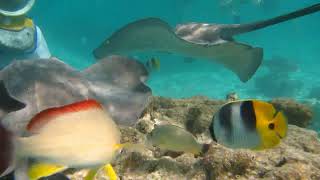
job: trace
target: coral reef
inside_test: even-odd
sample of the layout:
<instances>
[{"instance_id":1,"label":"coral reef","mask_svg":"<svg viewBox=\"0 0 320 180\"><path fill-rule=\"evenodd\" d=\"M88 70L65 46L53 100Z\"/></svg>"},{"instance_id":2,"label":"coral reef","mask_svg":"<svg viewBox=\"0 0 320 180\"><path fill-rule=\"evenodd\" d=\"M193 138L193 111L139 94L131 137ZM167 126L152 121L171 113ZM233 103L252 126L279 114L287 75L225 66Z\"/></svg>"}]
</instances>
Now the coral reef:
<instances>
[{"instance_id":1,"label":"coral reef","mask_svg":"<svg viewBox=\"0 0 320 180\"><path fill-rule=\"evenodd\" d=\"M113 164L120 178L124 180L161 179L193 179L197 180L208 179L286 179L320 179L320 142L317 134L313 131L298 127L294 125L289 125L288 135L278 146L272 149L261 151L254 151L243 149L236 150L227 148L212 141L208 131L208 125L212 119L213 113L226 101L218 101L210 100L204 97L196 97L189 99L170 99L159 97L153 97L151 102L135 127L121 127L122 137L122 142L128 142L140 143L144 142L145 134L151 131L154 125L158 123L168 123L178 125L185 128L193 133L197 138L199 142L210 143L209 150L200 156L196 156L186 153L173 155L169 153L163 152L156 148L149 150L132 151L124 150L118 155ZM284 110L288 115L289 121L303 125L304 118L312 116L307 109L293 101L277 99L271 102ZM85 171L68 174L73 178L82 176ZM107 179L101 173L96 179Z\"/></svg>"},{"instance_id":2,"label":"coral reef","mask_svg":"<svg viewBox=\"0 0 320 180\"><path fill-rule=\"evenodd\" d=\"M302 81L291 78L291 73L278 73L270 72L266 74L261 76L256 77L254 81L254 85L257 92L271 98L280 97L294 97L301 90L303 86L303 82Z\"/></svg>"},{"instance_id":3,"label":"coral reef","mask_svg":"<svg viewBox=\"0 0 320 180\"><path fill-rule=\"evenodd\" d=\"M313 119L319 119L320 115L320 86L314 86L310 91L308 96L306 97L309 99L306 99L312 108L314 113ZM320 121L312 121L311 127L316 130L317 130L320 135Z\"/></svg>"}]
</instances>

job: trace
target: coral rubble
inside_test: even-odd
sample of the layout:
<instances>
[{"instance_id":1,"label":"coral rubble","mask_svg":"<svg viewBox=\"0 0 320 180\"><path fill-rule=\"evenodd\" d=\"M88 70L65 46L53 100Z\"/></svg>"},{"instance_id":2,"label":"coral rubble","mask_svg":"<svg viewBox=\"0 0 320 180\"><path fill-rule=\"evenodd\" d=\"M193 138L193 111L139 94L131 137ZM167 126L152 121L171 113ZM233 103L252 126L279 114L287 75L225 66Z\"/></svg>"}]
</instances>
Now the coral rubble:
<instances>
[{"instance_id":1,"label":"coral rubble","mask_svg":"<svg viewBox=\"0 0 320 180\"><path fill-rule=\"evenodd\" d=\"M186 153L175 154L163 152L156 148L134 152L130 151L124 150L118 155L113 164L120 177L125 180L140 179L196 179L261 179L320 179L320 141L316 132L293 125L289 125L288 135L278 146L272 149L261 151L255 151L244 149L230 149L218 144L211 140L208 130L208 125L212 119L212 116L225 101L218 101L212 100L202 97L196 97L188 99L171 99L159 97L153 97L152 101L135 127L121 127L122 137L122 142L127 142L140 143L144 142L145 134L151 131L154 125L158 123L168 123L177 125L185 128L194 134L197 138L199 142L210 143L209 150L205 153L199 156ZM271 102L276 106L283 109L288 116L289 122L298 125L304 126L309 121L303 122L312 116L307 109L293 101L276 99ZM102 173L96 179L106 179ZM75 174L68 174L74 178L79 172Z\"/></svg>"}]
</instances>

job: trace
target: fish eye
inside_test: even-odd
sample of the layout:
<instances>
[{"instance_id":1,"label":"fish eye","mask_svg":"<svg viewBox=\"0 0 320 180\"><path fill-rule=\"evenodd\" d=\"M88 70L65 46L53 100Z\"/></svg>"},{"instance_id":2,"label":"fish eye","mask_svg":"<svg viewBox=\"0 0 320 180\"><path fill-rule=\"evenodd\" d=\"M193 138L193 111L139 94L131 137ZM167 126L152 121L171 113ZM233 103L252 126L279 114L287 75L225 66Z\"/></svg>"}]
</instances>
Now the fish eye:
<instances>
[{"instance_id":1,"label":"fish eye","mask_svg":"<svg viewBox=\"0 0 320 180\"><path fill-rule=\"evenodd\" d=\"M274 123L270 123L268 126L269 129L272 130L275 128L275 124Z\"/></svg>"}]
</instances>

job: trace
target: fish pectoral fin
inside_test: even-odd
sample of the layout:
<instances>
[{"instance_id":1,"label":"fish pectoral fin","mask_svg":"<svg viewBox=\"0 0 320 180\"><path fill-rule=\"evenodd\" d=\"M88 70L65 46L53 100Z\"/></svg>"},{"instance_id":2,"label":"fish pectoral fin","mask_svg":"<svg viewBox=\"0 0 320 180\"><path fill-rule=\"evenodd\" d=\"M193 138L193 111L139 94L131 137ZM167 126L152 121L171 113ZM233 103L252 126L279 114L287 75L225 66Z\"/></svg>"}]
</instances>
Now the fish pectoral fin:
<instances>
[{"instance_id":1,"label":"fish pectoral fin","mask_svg":"<svg viewBox=\"0 0 320 180\"><path fill-rule=\"evenodd\" d=\"M116 173L111 165L112 164L108 164L104 166L103 169L106 174L110 179L111 180L117 180L118 179Z\"/></svg>"},{"instance_id":2,"label":"fish pectoral fin","mask_svg":"<svg viewBox=\"0 0 320 180\"><path fill-rule=\"evenodd\" d=\"M28 170L28 175L30 180L37 180L43 177L47 177L54 174L61 172L67 169L67 167L65 166L58 165L46 163L35 163L31 165Z\"/></svg>"},{"instance_id":3,"label":"fish pectoral fin","mask_svg":"<svg viewBox=\"0 0 320 180\"><path fill-rule=\"evenodd\" d=\"M91 169L87 174L84 179L85 180L94 180L94 179L96 175L99 170L99 168L94 168L96 169Z\"/></svg>"},{"instance_id":4,"label":"fish pectoral fin","mask_svg":"<svg viewBox=\"0 0 320 180\"><path fill-rule=\"evenodd\" d=\"M116 180L118 179L116 174L112 166L110 165L112 164L106 164L106 165L100 168L91 169L87 174L84 179L85 180L94 180L96 176L96 175L100 170L104 170L102 171L108 176L110 180Z\"/></svg>"}]
</instances>

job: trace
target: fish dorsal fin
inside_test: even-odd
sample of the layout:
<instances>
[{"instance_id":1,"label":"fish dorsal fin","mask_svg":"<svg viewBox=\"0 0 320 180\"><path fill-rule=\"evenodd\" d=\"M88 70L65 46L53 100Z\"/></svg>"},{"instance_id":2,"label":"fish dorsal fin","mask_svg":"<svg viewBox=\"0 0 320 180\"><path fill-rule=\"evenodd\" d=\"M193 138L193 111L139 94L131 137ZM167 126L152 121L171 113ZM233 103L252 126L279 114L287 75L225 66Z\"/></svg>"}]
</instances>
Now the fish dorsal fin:
<instances>
[{"instance_id":1,"label":"fish dorsal fin","mask_svg":"<svg viewBox=\"0 0 320 180\"><path fill-rule=\"evenodd\" d=\"M103 108L101 104L95 100L91 99L81 101L59 107L55 107L44 110L39 113L32 118L27 126L27 130L31 133L36 133L43 127L52 120L57 117L68 113L72 113L92 109L101 109Z\"/></svg>"}]
</instances>

